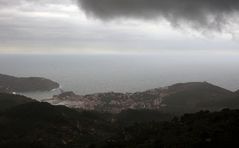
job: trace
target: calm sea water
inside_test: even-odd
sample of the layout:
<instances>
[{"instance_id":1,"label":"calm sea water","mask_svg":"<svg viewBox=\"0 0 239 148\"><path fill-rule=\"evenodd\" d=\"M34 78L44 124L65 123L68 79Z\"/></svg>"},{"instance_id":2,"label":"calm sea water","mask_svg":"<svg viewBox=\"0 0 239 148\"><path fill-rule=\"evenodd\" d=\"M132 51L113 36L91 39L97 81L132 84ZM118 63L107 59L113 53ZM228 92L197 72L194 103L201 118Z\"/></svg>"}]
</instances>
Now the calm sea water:
<instances>
[{"instance_id":1,"label":"calm sea water","mask_svg":"<svg viewBox=\"0 0 239 148\"><path fill-rule=\"evenodd\" d=\"M122 92L130 92L141 91L153 88L165 86L180 82L201 81L207 81L228 89L233 90L233 91L239 89L239 57L235 55L210 55L206 54L168 54L146 55L0 55L0 73L23 77L33 76L44 77L51 79L60 83L62 88L67 91L73 91L79 94L88 94L92 93L113 91ZM52 92L34 92L25 94L25 95L36 98L45 98L57 93L57 91Z\"/></svg>"}]
</instances>

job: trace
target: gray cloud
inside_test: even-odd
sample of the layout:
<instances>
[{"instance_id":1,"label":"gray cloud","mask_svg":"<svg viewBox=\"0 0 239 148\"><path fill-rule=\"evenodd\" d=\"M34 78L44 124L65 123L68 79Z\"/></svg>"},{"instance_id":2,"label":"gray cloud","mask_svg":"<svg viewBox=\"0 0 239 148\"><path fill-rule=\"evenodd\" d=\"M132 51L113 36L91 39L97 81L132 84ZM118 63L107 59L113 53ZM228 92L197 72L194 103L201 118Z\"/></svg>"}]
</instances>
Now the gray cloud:
<instances>
[{"instance_id":1,"label":"gray cloud","mask_svg":"<svg viewBox=\"0 0 239 148\"><path fill-rule=\"evenodd\" d=\"M151 22L147 23L143 23L137 20L116 21L112 23L105 23L92 19L87 19L82 13L82 9L78 10L75 0L40 0L36 1L32 0L0 0L0 53L17 52L55 52L55 53L68 51L73 52L84 52L89 50L91 52L97 51L101 52L122 52L149 51L182 49L238 49L239 45L231 40L224 34L219 34L219 38L206 40L197 37L195 38L190 35L186 35L172 29L163 23L158 25ZM194 14L195 18L186 15L177 15L181 17L176 18L176 11L179 6L175 6L168 10L165 9L159 10L155 7L151 8L153 0L148 0L147 6L143 6L143 0L138 0L139 4L126 7L124 6L126 2L136 2L136 0L118 0L117 4L122 2L121 6L109 3L115 0L98 0L82 0L80 4L88 14L99 18L103 20L113 20L117 18L133 18L147 20L153 20L162 18L166 18L171 21L173 25L183 22L207 26L202 20L198 21L198 17ZM223 11L222 19L225 23L227 20L226 16L238 11L234 8L227 12ZM206 14L218 14L208 9ZM234 33L239 33L238 29L230 29ZM85 5L93 1L92 5ZM100 11L98 7L102 7L102 12ZM199 14L200 17L205 15ZM135 8L141 7L139 10Z\"/></svg>"},{"instance_id":2,"label":"gray cloud","mask_svg":"<svg viewBox=\"0 0 239 148\"><path fill-rule=\"evenodd\" d=\"M203 29L209 29L222 30L223 26L230 23L229 20L233 14L234 15L239 12L239 0L78 0L79 5L88 15L99 18L103 20L110 20L120 18L131 18L151 20L160 19L165 19L170 22L173 26L177 26L188 25L194 28Z\"/></svg>"},{"instance_id":3,"label":"gray cloud","mask_svg":"<svg viewBox=\"0 0 239 148\"><path fill-rule=\"evenodd\" d=\"M0 8L9 8L19 6L17 7L28 4L33 4L37 6L38 5L42 5L57 4L62 4L67 5L71 4L71 1L69 0L39 0L35 1L31 0L0 0Z\"/></svg>"}]
</instances>

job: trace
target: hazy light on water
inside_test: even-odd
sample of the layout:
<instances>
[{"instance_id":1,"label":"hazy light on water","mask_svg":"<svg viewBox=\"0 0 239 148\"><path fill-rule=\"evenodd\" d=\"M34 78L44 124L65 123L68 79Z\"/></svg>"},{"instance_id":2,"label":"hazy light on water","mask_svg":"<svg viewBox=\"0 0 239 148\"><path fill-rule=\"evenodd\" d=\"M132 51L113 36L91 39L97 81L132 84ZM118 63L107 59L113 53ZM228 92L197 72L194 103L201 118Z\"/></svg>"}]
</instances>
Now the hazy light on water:
<instances>
[{"instance_id":1,"label":"hazy light on water","mask_svg":"<svg viewBox=\"0 0 239 148\"><path fill-rule=\"evenodd\" d=\"M129 92L141 91L157 87L165 86L180 82L199 81L207 81L231 90L239 89L239 69L239 59L237 54L215 54L207 52L196 53L184 52L174 53L174 54L170 53L170 54L165 53L152 55L153 54L141 54L135 55L131 54L127 55L120 55L116 54L112 55L34 55L0 55L0 61L1 73L17 76L36 76L45 77L56 81L60 83L64 90L74 91L80 94L85 94L110 91ZM29 94L30 96L34 96L33 94Z\"/></svg>"}]
</instances>

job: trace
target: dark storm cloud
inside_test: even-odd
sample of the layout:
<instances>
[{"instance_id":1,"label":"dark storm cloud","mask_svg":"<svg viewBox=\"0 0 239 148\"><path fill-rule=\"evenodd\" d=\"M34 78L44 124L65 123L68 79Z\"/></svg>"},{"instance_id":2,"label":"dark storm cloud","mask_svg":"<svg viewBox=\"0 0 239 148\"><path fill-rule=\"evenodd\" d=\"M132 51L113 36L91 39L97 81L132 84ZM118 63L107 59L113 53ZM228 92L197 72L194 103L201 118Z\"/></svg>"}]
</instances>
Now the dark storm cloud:
<instances>
[{"instance_id":1,"label":"dark storm cloud","mask_svg":"<svg viewBox=\"0 0 239 148\"><path fill-rule=\"evenodd\" d=\"M93 16L99 18L103 20L110 20L118 18L132 18L148 20L161 19L165 19L169 21L173 26L180 26L186 24L192 27L197 28L203 28L220 30L225 24L229 23L229 18L239 12L239 0L78 0L80 6L88 15Z\"/></svg>"}]
</instances>

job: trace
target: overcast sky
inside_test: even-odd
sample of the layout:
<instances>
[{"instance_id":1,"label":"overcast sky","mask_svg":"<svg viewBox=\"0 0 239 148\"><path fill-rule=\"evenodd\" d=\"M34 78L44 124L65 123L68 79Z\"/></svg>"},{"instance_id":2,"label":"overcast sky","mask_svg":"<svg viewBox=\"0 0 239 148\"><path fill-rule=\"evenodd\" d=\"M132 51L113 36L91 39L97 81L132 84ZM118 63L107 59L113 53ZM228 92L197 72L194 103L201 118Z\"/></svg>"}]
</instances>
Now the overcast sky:
<instances>
[{"instance_id":1,"label":"overcast sky","mask_svg":"<svg viewBox=\"0 0 239 148\"><path fill-rule=\"evenodd\" d=\"M98 53L148 53L165 51L194 50L201 50L226 52L235 53L239 48L239 41L238 37L239 33L238 21L239 4L239 0L140 0L44 0L0 0L0 53Z\"/></svg>"}]
</instances>

